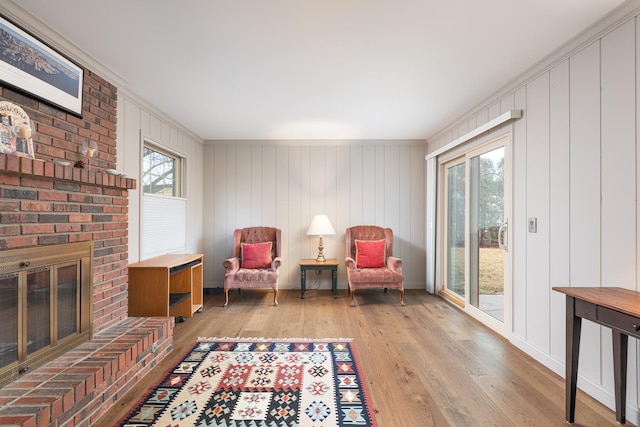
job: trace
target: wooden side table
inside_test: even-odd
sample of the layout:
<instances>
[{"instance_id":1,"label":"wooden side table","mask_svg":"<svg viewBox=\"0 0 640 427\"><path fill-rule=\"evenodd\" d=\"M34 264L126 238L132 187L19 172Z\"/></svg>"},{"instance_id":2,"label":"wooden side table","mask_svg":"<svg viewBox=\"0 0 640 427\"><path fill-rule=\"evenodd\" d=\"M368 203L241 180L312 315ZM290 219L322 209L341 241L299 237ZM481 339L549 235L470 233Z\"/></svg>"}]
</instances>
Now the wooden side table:
<instances>
[{"instance_id":1,"label":"wooden side table","mask_svg":"<svg viewBox=\"0 0 640 427\"><path fill-rule=\"evenodd\" d=\"M616 419L619 424L626 424L626 392L628 336L640 339L640 293L619 287L554 287L551 289L566 294L566 420L569 424L573 424L575 420L575 409L582 319L586 319L611 328L612 336L614 381L614 391L616 414Z\"/></svg>"},{"instance_id":2,"label":"wooden side table","mask_svg":"<svg viewBox=\"0 0 640 427\"><path fill-rule=\"evenodd\" d=\"M305 299L306 281L306 270L313 270L317 271L326 270L332 270L332 281L333 299L337 298L337 268L339 264L338 259L326 259L326 261L320 262L313 259L301 259L299 265L300 265L301 279L301 298Z\"/></svg>"}]
</instances>

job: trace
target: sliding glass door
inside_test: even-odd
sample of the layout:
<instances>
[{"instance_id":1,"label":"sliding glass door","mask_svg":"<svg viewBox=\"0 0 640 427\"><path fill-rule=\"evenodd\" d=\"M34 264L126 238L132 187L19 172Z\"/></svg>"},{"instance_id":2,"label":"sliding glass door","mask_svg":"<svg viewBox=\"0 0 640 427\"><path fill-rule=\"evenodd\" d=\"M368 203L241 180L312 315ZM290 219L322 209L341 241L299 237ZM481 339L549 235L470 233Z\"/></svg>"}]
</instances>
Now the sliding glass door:
<instances>
[{"instance_id":1,"label":"sliding glass door","mask_svg":"<svg viewBox=\"0 0 640 427\"><path fill-rule=\"evenodd\" d=\"M462 307L470 314L502 333L506 333L506 313L510 313L509 299L505 296L510 295L510 277L508 243L508 214L510 181L506 180L508 168L509 139L507 135L486 144L463 153L441 165L443 184L441 190L444 201L441 216L443 242L441 246L442 272L441 293Z\"/></svg>"},{"instance_id":2,"label":"sliding glass door","mask_svg":"<svg viewBox=\"0 0 640 427\"><path fill-rule=\"evenodd\" d=\"M446 169L445 183L446 191L446 218L446 279L445 284L448 291L463 299L465 296L465 273L466 269L465 250L465 221L466 201L465 194L466 170L464 162L458 160L448 165Z\"/></svg>"}]
</instances>

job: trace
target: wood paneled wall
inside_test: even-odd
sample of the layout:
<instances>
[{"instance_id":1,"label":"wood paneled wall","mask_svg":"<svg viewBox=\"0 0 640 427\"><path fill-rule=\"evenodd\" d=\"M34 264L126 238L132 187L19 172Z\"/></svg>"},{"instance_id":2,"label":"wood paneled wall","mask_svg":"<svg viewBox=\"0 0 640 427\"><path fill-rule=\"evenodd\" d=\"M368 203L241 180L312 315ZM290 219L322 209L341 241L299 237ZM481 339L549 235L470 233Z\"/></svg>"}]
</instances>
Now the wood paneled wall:
<instances>
[{"instance_id":1,"label":"wood paneled wall","mask_svg":"<svg viewBox=\"0 0 640 427\"><path fill-rule=\"evenodd\" d=\"M251 226L275 226L282 229L283 242L282 249L283 265L280 278L280 288L300 288L299 259L317 256L318 237L305 235L313 214L323 213L328 215L336 231L335 236L324 236L324 256L339 259L338 289L346 289L345 250L345 229L353 225L370 224L393 228L394 232L394 254L404 260L405 287L423 289L425 285L425 211L424 206L426 141L417 141L299 142L228 141L205 142L204 155L204 220L205 286L221 287L224 278L223 260L231 256L233 229ZM330 290L330 275L324 273L317 286ZM307 279L307 287L312 286L313 277Z\"/></svg>"},{"instance_id":2,"label":"wood paneled wall","mask_svg":"<svg viewBox=\"0 0 640 427\"><path fill-rule=\"evenodd\" d=\"M138 190L131 190L129 210L129 264L134 262L171 251L194 253L201 253L204 238L202 234L203 220L202 198L203 190L203 142L141 102L137 100L125 90L120 93L118 105L117 141L118 157L118 170L128 176L139 180ZM185 201L186 219L182 213L174 217L183 218L182 223L175 226L185 234L179 241L161 247L153 246L160 237L149 235L145 236L145 222L163 213L156 210L162 203L155 203L153 207L146 207L157 211L148 213L152 213L151 218L146 218L141 178L142 148L145 139L161 147L176 153L185 159L184 185ZM176 240L174 230L168 230L164 238ZM155 233L161 230L147 227L147 233ZM169 207L176 205L175 201L170 201ZM186 246L176 250L182 244Z\"/></svg>"},{"instance_id":3,"label":"wood paneled wall","mask_svg":"<svg viewBox=\"0 0 640 427\"><path fill-rule=\"evenodd\" d=\"M513 123L513 229L513 312L511 342L564 377L565 353L565 297L551 290L552 286L617 286L640 291L639 275L640 237L638 233L640 158L637 127L640 123L640 76L639 9L606 27L596 36L591 35L561 58L481 108L456 122L444 132L428 141L428 151L433 151L466 132L512 108L523 110L523 117ZM586 321L583 325L579 386L609 407L613 407L613 379L611 331ZM638 344L634 339L630 346L627 418L638 425L639 402ZM538 233L527 232L528 217L538 217Z\"/></svg>"}]
</instances>

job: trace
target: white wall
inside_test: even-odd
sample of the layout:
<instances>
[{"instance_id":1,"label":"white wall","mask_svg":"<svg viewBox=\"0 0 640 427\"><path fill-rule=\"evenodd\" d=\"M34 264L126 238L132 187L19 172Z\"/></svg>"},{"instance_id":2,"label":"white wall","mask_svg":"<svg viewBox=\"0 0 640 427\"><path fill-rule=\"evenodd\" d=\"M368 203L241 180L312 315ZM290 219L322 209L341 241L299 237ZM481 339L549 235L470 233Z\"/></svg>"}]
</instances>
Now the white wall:
<instances>
[{"instance_id":1,"label":"white wall","mask_svg":"<svg viewBox=\"0 0 640 427\"><path fill-rule=\"evenodd\" d=\"M552 60L469 114L455 121L445 130L428 141L428 151L432 152L470 130L512 108L523 110L523 117L513 122L514 162L513 189L513 312L511 342L564 377L565 357L565 296L550 289L554 286L617 286L640 291L638 280L639 238L637 222L640 217L636 201L639 197L640 157L637 134L640 115L640 91L636 82L640 81L640 51L639 2L629 2L624 16L614 16L594 34L592 30L564 48L564 55L555 54ZM610 407L614 408L611 331L586 320L583 325L578 386ZM627 388L627 419L637 425L639 408L638 341L631 339L629 355L629 382ZM527 217L538 217L538 232L534 234L527 231Z\"/></svg>"},{"instance_id":2,"label":"white wall","mask_svg":"<svg viewBox=\"0 0 640 427\"><path fill-rule=\"evenodd\" d=\"M151 108L136 100L125 91L118 91L117 164L118 171L138 180L138 189L130 191L129 206L129 263L160 254L152 245L148 238L146 242L143 234L145 218L143 206L144 200L141 194L141 158L143 140L147 139L160 146L178 154L186 159L186 189L185 193L186 205L186 217L183 224L177 225L186 232L178 248L170 252L180 252L203 253L203 205L202 201L203 187L203 142L160 115L153 112Z\"/></svg>"},{"instance_id":3,"label":"white wall","mask_svg":"<svg viewBox=\"0 0 640 427\"><path fill-rule=\"evenodd\" d=\"M251 226L274 226L282 229L282 248L283 266L281 270L280 287L284 289L300 289L299 259L316 257L319 238L305 235L313 214L326 213L338 234L323 237L325 257L337 258L341 264L338 271L338 289L346 289L345 250L345 229L351 225L372 224L394 229L394 254L404 260L405 288L425 288L425 226L424 221L425 173L423 160L426 153L426 141L301 141L297 142L235 141L206 141L204 151L204 219L205 286L222 287L224 274L223 261L233 253L233 229ZM330 276L325 273L319 285L323 289L330 289Z\"/></svg>"}]
</instances>

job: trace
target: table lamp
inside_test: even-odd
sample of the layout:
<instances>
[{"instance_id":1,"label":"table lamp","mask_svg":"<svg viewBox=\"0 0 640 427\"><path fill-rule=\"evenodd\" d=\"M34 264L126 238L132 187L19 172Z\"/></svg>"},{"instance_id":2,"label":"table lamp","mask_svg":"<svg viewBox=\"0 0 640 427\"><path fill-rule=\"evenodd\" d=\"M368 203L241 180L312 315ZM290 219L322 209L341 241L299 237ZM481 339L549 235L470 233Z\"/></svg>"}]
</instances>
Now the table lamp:
<instances>
[{"instance_id":1,"label":"table lamp","mask_svg":"<svg viewBox=\"0 0 640 427\"><path fill-rule=\"evenodd\" d=\"M306 234L309 235L315 235L319 236L318 255L316 259L317 262L322 262L326 261L326 260L323 254L323 235L334 235L335 231L330 222L328 216L323 214L319 214L314 216Z\"/></svg>"}]
</instances>

